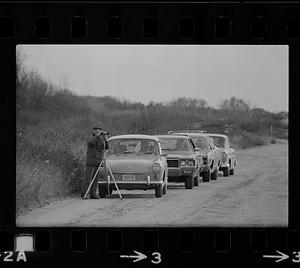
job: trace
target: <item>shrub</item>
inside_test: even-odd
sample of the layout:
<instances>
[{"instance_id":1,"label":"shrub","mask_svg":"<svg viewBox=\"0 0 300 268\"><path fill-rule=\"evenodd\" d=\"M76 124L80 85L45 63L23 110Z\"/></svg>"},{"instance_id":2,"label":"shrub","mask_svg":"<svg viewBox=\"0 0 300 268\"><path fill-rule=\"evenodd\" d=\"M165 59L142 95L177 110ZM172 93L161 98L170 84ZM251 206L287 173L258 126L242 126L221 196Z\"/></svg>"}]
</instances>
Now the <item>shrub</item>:
<instances>
[{"instance_id":1,"label":"shrub","mask_svg":"<svg viewBox=\"0 0 300 268\"><path fill-rule=\"evenodd\" d=\"M239 148L246 149L244 148L249 148L257 146L259 146L267 144L265 138L258 136L257 135L244 132L241 137L240 141L239 142Z\"/></svg>"},{"instance_id":2,"label":"shrub","mask_svg":"<svg viewBox=\"0 0 300 268\"><path fill-rule=\"evenodd\" d=\"M259 121L255 120L253 121L241 122L239 125L240 129L248 132L255 132L260 129L261 129L261 123Z\"/></svg>"},{"instance_id":3,"label":"shrub","mask_svg":"<svg viewBox=\"0 0 300 268\"><path fill-rule=\"evenodd\" d=\"M65 195L68 193L67 186L62 173L61 169L55 165L35 158L29 158L21 159L17 156L16 175L16 208L17 212L25 208L27 208L38 203L42 203L49 198Z\"/></svg>"},{"instance_id":4,"label":"shrub","mask_svg":"<svg viewBox=\"0 0 300 268\"><path fill-rule=\"evenodd\" d=\"M276 138L272 138L271 140L271 144L276 144Z\"/></svg>"}]
</instances>

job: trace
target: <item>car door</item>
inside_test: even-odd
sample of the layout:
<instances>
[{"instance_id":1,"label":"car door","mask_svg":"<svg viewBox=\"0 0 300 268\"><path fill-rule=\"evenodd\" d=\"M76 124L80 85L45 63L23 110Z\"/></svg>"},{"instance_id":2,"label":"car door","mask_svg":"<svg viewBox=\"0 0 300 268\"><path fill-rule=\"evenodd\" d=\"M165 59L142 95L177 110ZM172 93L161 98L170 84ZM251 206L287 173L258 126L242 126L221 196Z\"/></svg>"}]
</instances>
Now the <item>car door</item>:
<instances>
[{"instance_id":1,"label":"car door","mask_svg":"<svg viewBox=\"0 0 300 268\"><path fill-rule=\"evenodd\" d=\"M234 148L230 145L229 139L227 136L225 140L225 145L227 149L228 155L228 159L230 159L231 167L229 168L233 168L234 166L235 160L236 156L235 158L235 152Z\"/></svg>"},{"instance_id":2,"label":"car door","mask_svg":"<svg viewBox=\"0 0 300 268\"><path fill-rule=\"evenodd\" d=\"M160 141L158 141L159 152L160 158L162 165L162 166L165 171L166 176L168 171L167 162L167 157L165 153L164 155L161 147Z\"/></svg>"},{"instance_id":3,"label":"car door","mask_svg":"<svg viewBox=\"0 0 300 268\"><path fill-rule=\"evenodd\" d=\"M213 164L212 169L213 171L216 166L217 161L215 160L217 160L216 157L216 149L214 145L210 139L209 138L208 136L207 139L209 145L211 158L213 162Z\"/></svg>"},{"instance_id":4,"label":"car door","mask_svg":"<svg viewBox=\"0 0 300 268\"><path fill-rule=\"evenodd\" d=\"M208 148L207 155L208 159L208 163L210 166L213 161L214 163L215 157L215 151L214 151L210 140L209 140L207 135L205 135L204 138Z\"/></svg>"},{"instance_id":5,"label":"car door","mask_svg":"<svg viewBox=\"0 0 300 268\"><path fill-rule=\"evenodd\" d=\"M202 168L203 163L203 159L199 152L196 152L195 149L196 147L194 143L191 138L188 139L191 146L195 155L195 164L197 167L196 175L199 171L200 173L200 169Z\"/></svg>"}]
</instances>

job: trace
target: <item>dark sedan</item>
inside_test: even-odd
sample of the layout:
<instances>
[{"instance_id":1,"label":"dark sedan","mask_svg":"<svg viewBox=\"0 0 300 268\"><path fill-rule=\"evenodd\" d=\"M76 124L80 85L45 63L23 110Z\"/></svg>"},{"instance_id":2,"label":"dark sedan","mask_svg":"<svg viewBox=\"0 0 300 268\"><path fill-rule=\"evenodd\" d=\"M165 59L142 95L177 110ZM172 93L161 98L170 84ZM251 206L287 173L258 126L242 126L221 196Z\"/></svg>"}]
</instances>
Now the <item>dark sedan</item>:
<instances>
[{"instance_id":1,"label":"dark sedan","mask_svg":"<svg viewBox=\"0 0 300 268\"><path fill-rule=\"evenodd\" d=\"M158 135L163 152L167 154L168 176L168 180L175 182L184 182L186 189L191 189L195 186L199 186L200 179L199 175L202 169L203 165L203 160L190 137L185 136L173 135Z\"/></svg>"}]
</instances>

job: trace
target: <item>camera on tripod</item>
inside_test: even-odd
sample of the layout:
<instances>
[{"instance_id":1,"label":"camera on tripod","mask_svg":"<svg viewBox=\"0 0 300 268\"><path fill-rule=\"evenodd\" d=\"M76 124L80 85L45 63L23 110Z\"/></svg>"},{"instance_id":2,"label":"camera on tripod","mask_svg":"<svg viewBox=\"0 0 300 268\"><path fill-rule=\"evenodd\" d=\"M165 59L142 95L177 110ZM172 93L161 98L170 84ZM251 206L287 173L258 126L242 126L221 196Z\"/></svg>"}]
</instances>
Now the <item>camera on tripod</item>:
<instances>
[{"instance_id":1,"label":"camera on tripod","mask_svg":"<svg viewBox=\"0 0 300 268\"><path fill-rule=\"evenodd\" d=\"M100 135L104 136L108 136L110 134L108 133L110 132L101 130Z\"/></svg>"}]
</instances>

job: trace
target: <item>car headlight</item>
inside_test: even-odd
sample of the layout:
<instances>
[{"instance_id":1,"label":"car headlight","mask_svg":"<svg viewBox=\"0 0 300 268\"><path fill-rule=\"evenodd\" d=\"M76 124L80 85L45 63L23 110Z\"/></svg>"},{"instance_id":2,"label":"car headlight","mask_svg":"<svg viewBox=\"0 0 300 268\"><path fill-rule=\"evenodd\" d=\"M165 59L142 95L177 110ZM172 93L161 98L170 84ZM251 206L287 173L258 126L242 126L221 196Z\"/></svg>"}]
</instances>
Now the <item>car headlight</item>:
<instances>
[{"instance_id":1,"label":"car headlight","mask_svg":"<svg viewBox=\"0 0 300 268\"><path fill-rule=\"evenodd\" d=\"M203 164L206 165L208 164L208 156L206 155L204 155L202 156L203 160Z\"/></svg>"},{"instance_id":2,"label":"car headlight","mask_svg":"<svg viewBox=\"0 0 300 268\"><path fill-rule=\"evenodd\" d=\"M189 160L188 163L189 166L194 166L195 164L194 165L194 160Z\"/></svg>"},{"instance_id":3,"label":"car headlight","mask_svg":"<svg viewBox=\"0 0 300 268\"><path fill-rule=\"evenodd\" d=\"M226 152L222 152L222 162L226 162L227 160L227 156Z\"/></svg>"},{"instance_id":4,"label":"car headlight","mask_svg":"<svg viewBox=\"0 0 300 268\"><path fill-rule=\"evenodd\" d=\"M161 167L159 163L154 163L152 166L152 171L156 173L158 173L160 171Z\"/></svg>"},{"instance_id":5,"label":"car headlight","mask_svg":"<svg viewBox=\"0 0 300 268\"><path fill-rule=\"evenodd\" d=\"M181 166L194 166L195 164L195 160L190 159L192 160L186 159L185 160L181 160L180 163Z\"/></svg>"}]
</instances>

